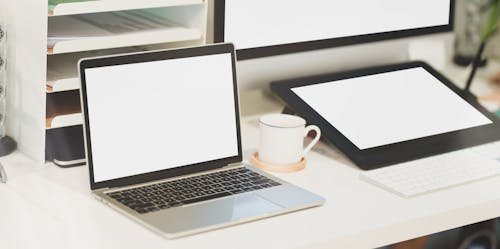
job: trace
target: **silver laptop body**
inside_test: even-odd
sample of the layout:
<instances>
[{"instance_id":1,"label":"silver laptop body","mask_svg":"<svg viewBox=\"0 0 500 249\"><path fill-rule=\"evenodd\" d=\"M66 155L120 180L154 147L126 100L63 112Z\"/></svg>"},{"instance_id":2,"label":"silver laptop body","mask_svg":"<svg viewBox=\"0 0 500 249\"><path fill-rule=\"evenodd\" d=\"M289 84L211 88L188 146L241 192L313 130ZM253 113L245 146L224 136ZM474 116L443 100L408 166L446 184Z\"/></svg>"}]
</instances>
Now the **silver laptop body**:
<instances>
[{"instance_id":1,"label":"silver laptop body","mask_svg":"<svg viewBox=\"0 0 500 249\"><path fill-rule=\"evenodd\" d=\"M242 155L234 48L230 43L209 46L85 59L79 62L79 69L82 89L81 93L84 116L86 151L93 194L101 201L143 225L167 238L174 238L246 222L324 204L325 200L321 197L242 163Z\"/></svg>"}]
</instances>

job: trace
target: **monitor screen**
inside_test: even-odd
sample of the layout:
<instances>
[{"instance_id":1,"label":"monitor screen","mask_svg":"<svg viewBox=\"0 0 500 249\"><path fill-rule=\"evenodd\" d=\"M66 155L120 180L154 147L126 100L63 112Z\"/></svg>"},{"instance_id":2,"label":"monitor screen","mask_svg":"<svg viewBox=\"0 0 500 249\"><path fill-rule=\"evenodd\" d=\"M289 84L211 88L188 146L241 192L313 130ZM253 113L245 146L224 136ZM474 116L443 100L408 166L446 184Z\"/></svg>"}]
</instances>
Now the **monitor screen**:
<instances>
[{"instance_id":1,"label":"monitor screen","mask_svg":"<svg viewBox=\"0 0 500 249\"><path fill-rule=\"evenodd\" d=\"M477 110L422 67L408 69L353 78L305 86L292 88L293 92L340 132L355 145L358 149L362 150L406 141L489 124L493 123L490 119Z\"/></svg>"},{"instance_id":2,"label":"monitor screen","mask_svg":"<svg viewBox=\"0 0 500 249\"><path fill-rule=\"evenodd\" d=\"M215 42L232 42L238 50L238 59L244 59L338 46L395 38L452 30L453 0L420 1L412 0L366 0L362 1L342 0L254 0L250 1L236 0L215 0Z\"/></svg>"},{"instance_id":3,"label":"monitor screen","mask_svg":"<svg viewBox=\"0 0 500 249\"><path fill-rule=\"evenodd\" d=\"M219 54L106 66L85 69L85 82L88 117L88 128L90 136L94 177L94 182L100 182L210 161L238 156L237 115L231 53Z\"/></svg>"}]
</instances>

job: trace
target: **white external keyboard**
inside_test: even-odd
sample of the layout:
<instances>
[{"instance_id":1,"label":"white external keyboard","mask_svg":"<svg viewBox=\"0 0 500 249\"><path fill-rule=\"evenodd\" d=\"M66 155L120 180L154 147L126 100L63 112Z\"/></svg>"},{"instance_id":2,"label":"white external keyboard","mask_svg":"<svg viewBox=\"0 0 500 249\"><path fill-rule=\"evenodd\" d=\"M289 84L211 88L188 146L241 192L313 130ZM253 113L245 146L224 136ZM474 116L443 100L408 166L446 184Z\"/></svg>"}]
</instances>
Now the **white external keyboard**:
<instances>
[{"instance_id":1,"label":"white external keyboard","mask_svg":"<svg viewBox=\"0 0 500 249\"><path fill-rule=\"evenodd\" d=\"M495 143L476 147L404 163L369 171L361 172L360 177L361 179L404 197L410 197L442 189L493 176L500 175L500 161L496 158L492 157L493 151L500 159L500 143Z\"/></svg>"}]
</instances>

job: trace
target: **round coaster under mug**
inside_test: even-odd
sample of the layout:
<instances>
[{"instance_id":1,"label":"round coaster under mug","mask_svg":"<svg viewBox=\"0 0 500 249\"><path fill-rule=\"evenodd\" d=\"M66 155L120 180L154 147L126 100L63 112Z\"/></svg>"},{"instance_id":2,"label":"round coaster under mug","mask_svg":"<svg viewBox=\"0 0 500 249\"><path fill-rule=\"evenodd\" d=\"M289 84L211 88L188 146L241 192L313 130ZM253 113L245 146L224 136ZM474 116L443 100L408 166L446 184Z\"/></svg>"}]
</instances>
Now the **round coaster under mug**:
<instances>
[{"instance_id":1,"label":"round coaster under mug","mask_svg":"<svg viewBox=\"0 0 500 249\"><path fill-rule=\"evenodd\" d=\"M255 152L252 156L251 161L252 165L256 166L256 167L265 171L281 173L288 173L297 172L305 168L306 164L306 159L303 157L299 162L291 164L281 165L275 165L264 162L260 160L258 156L258 152Z\"/></svg>"}]
</instances>

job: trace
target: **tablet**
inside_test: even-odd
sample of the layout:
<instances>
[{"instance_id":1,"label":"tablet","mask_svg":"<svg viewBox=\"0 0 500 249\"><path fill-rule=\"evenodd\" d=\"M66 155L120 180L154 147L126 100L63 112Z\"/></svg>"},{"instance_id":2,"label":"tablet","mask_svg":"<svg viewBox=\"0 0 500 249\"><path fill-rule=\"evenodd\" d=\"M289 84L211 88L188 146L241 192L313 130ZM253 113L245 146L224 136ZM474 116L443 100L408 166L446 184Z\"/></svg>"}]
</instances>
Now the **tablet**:
<instances>
[{"instance_id":1,"label":"tablet","mask_svg":"<svg viewBox=\"0 0 500 249\"><path fill-rule=\"evenodd\" d=\"M500 125L497 118L481 106L473 95L460 89L426 63L422 62L411 62L402 64L385 66L276 82L271 83L271 90L285 101L289 108L312 124L316 124L322 129L323 137L337 147L362 169L372 169L461 149L481 144L500 140Z\"/></svg>"}]
</instances>

